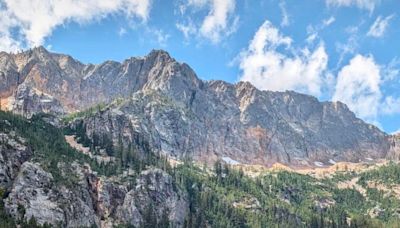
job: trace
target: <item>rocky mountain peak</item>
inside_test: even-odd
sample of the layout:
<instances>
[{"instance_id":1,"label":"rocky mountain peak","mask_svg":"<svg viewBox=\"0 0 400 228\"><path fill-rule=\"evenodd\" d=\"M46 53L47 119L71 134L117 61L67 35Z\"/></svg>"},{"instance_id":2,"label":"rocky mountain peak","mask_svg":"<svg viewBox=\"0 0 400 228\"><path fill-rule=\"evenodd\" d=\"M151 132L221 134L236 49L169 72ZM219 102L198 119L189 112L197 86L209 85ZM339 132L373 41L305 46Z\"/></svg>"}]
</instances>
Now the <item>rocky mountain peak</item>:
<instances>
[{"instance_id":1,"label":"rocky mountain peak","mask_svg":"<svg viewBox=\"0 0 400 228\"><path fill-rule=\"evenodd\" d=\"M37 46L39 47L35 47L30 50L22 53L28 54L31 58L36 58L42 61L47 61L51 59L52 59L52 53L47 50L47 49L42 46Z\"/></svg>"},{"instance_id":2,"label":"rocky mountain peak","mask_svg":"<svg viewBox=\"0 0 400 228\"><path fill-rule=\"evenodd\" d=\"M151 59L155 59L157 58L167 60L167 59L171 59L171 60L173 59L167 51L160 49L155 49L151 50L149 54L145 57Z\"/></svg>"}]
</instances>

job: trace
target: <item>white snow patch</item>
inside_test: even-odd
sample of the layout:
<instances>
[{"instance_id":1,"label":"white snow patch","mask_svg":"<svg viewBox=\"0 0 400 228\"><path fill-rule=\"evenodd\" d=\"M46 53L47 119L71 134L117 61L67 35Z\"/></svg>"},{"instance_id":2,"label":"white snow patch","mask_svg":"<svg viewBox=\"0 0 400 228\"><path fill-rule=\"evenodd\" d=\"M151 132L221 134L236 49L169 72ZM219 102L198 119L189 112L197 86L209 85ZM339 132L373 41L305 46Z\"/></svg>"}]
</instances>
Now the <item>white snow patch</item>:
<instances>
[{"instance_id":1,"label":"white snow patch","mask_svg":"<svg viewBox=\"0 0 400 228\"><path fill-rule=\"evenodd\" d=\"M121 110L117 109L113 109L112 112L117 115L123 115L124 114Z\"/></svg>"},{"instance_id":2,"label":"white snow patch","mask_svg":"<svg viewBox=\"0 0 400 228\"><path fill-rule=\"evenodd\" d=\"M332 160L334 159L329 159L329 163L334 165L335 163L336 165L336 161Z\"/></svg>"},{"instance_id":3,"label":"white snow patch","mask_svg":"<svg viewBox=\"0 0 400 228\"><path fill-rule=\"evenodd\" d=\"M316 161L315 160L314 165L315 165L319 167L323 167L324 165L322 162Z\"/></svg>"},{"instance_id":4,"label":"white snow patch","mask_svg":"<svg viewBox=\"0 0 400 228\"><path fill-rule=\"evenodd\" d=\"M44 103L50 103L54 100L48 99L41 99L41 102Z\"/></svg>"},{"instance_id":5,"label":"white snow patch","mask_svg":"<svg viewBox=\"0 0 400 228\"><path fill-rule=\"evenodd\" d=\"M229 157L222 157L222 160L228 164L233 165L237 165L241 163L237 161L232 159Z\"/></svg>"},{"instance_id":6,"label":"white snow patch","mask_svg":"<svg viewBox=\"0 0 400 228\"><path fill-rule=\"evenodd\" d=\"M366 157L368 158L364 158L369 161L371 161L375 160L369 157Z\"/></svg>"},{"instance_id":7,"label":"white snow patch","mask_svg":"<svg viewBox=\"0 0 400 228\"><path fill-rule=\"evenodd\" d=\"M300 133L304 132L303 131L303 129L301 128L302 127L296 124L290 123L290 126L296 131Z\"/></svg>"}]
</instances>

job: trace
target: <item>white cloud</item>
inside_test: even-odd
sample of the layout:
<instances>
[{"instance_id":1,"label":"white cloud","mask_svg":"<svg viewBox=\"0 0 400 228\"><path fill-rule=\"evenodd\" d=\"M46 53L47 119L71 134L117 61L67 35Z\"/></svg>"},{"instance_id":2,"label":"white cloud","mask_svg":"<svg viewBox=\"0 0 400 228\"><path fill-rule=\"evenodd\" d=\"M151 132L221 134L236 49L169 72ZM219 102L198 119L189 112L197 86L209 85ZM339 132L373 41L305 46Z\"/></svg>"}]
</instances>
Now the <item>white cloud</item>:
<instances>
[{"instance_id":1,"label":"white cloud","mask_svg":"<svg viewBox=\"0 0 400 228\"><path fill-rule=\"evenodd\" d=\"M376 64L372 56L367 56L357 55L352 59L351 59L349 64L343 67L338 74L335 92L332 98L333 101L340 101L345 103L359 117L367 121L372 122L376 120L382 96L380 89L381 79L381 73L379 65Z\"/></svg>"},{"instance_id":2,"label":"white cloud","mask_svg":"<svg viewBox=\"0 0 400 228\"><path fill-rule=\"evenodd\" d=\"M87 23L91 21L100 19L110 14L121 13L129 17L137 17L146 22L148 17L151 3L150 0L87 0L83 1L69 0L60 0L56 1L50 0L33 0L29 1L23 0L4 0L4 4L0 11L0 15L6 15L12 19L12 23L0 23L0 40L12 40L15 44L11 42L8 49L12 49L16 45L21 46L21 42L11 35L10 31L17 29L22 37L22 41L27 47L40 45L44 43L44 39L50 35L55 28L68 22Z\"/></svg>"},{"instance_id":3,"label":"white cloud","mask_svg":"<svg viewBox=\"0 0 400 228\"><path fill-rule=\"evenodd\" d=\"M336 18L335 20L335 17L331 16L330 18L323 20L323 26L325 27L330 25L335 22Z\"/></svg>"},{"instance_id":4,"label":"white cloud","mask_svg":"<svg viewBox=\"0 0 400 228\"><path fill-rule=\"evenodd\" d=\"M120 36L124 36L127 32L125 28L121 27L118 32L119 37Z\"/></svg>"},{"instance_id":5,"label":"white cloud","mask_svg":"<svg viewBox=\"0 0 400 228\"><path fill-rule=\"evenodd\" d=\"M0 1L0 51L8 51L15 52L20 49L21 43L18 41L12 38L11 32L10 28L14 27L18 25L18 21L14 19L10 13L10 12L4 10L4 5L5 4Z\"/></svg>"},{"instance_id":6,"label":"white cloud","mask_svg":"<svg viewBox=\"0 0 400 228\"><path fill-rule=\"evenodd\" d=\"M163 47L166 47L167 45L168 40L170 37L170 35L169 34L164 32L163 30L159 29L153 29L152 32L155 36L158 44L159 45Z\"/></svg>"},{"instance_id":7,"label":"white cloud","mask_svg":"<svg viewBox=\"0 0 400 228\"><path fill-rule=\"evenodd\" d=\"M390 21L394 16L393 14L388 16L385 18L380 17L382 16L378 16L377 18L370 28L367 34L367 36L378 38L383 36L388 26Z\"/></svg>"},{"instance_id":8,"label":"white cloud","mask_svg":"<svg viewBox=\"0 0 400 228\"><path fill-rule=\"evenodd\" d=\"M214 43L219 43L223 37L228 36L236 31L238 23L238 17L234 15L235 7L236 5L235 0L188 0L186 4L180 6L180 13L185 14L194 13L192 12L187 12L189 8L196 12L206 8L209 10L208 14L204 18L199 25L195 25L192 19L191 21L191 16L188 16L188 22L183 23L181 22L177 23L176 26L184 35L187 39L191 35L204 37Z\"/></svg>"},{"instance_id":9,"label":"white cloud","mask_svg":"<svg viewBox=\"0 0 400 228\"><path fill-rule=\"evenodd\" d=\"M306 47L296 52L291 46L292 42L292 38L282 35L269 21L265 21L256 33L249 45L248 49L241 52L239 58L240 64L240 68L243 72L240 78L241 81L249 81L260 89L277 91L294 90L318 96L321 92L321 88L324 82L324 74L327 67L328 57L323 44L319 44L313 51ZM291 55L285 54L285 51L293 51Z\"/></svg>"},{"instance_id":10,"label":"white cloud","mask_svg":"<svg viewBox=\"0 0 400 228\"><path fill-rule=\"evenodd\" d=\"M281 9L282 17L281 26L284 27L289 25L290 24L289 15L286 8L286 5L285 1L281 1L279 5L280 9Z\"/></svg>"},{"instance_id":11,"label":"white cloud","mask_svg":"<svg viewBox=\"0 0 400 228\"><path fill-rule=\"evenodd\" d=\"M338 42L335 44L337 53L339 53L339 59L337 63L337 69L341 66L344 59L346 55L353 54L357 53L356 52L359 48L359 28L363 22L357 26L350 26L346 28L346 31L349 35L345 43Z\"/></svg>"},{"instance_id":12,"label":"white cloud","mask_svg":"<svg viewBox=\"0 0 400 228\"><path fill-rule=\"evenodd\" d=\"M399 70L394 68L397 67L397 58L387 65L381 65L377 64L372 55L366 56L360 55L358 54L351 59L348 65L344 66L339 72L336 80L336 84L334 94L332 98L333 101L340 101L348 105L349 108L360 118L379 127L378 118L384 116L392 115L400 113L400 97L396 96L393 94L389 95L386 90L390 84L396 83L399 75ZM387 71L388 67L391 70Z\"/></svg>"},{"instance_id":13,"label":"white cloud","mask_svg":"<svg viewBox=\"0 0 400 228\"><path fill-rule=\"evenodd\" d=\"M346 7L355 6L361 9L364 9L370 11L371 13L380 2L380 0L326 0L327 5L329 6L342 7Z\"/></svg>"},{"instance_id":14,"label":"white cloud","mask_svg":"<svg viewBox=\"0 0 400 228\"><path fill-rule=\"evenodd\" d=\"M381 113L385 115L389 115L398 114L400 113L400 98L396 98L392 96L387 96L389 97L386 97L382 105L381 106Z\"/></svg>"},{"instance_id":15,"label":"white cloud","mask_svg":"<svg viewBox=\"0 0 400 228\"><path fill-rule=\"evenodd\" d=\"M332 17L322 20L322 22L321 23L315 26L309 25L307 27L307 32L308 36L306 39L307 42L310 43L314 42L319 36L319 32L332 24L336 20L335 17L331 16Z\"/></svg>"},{"instance_id":16,"label":"white cloud","mask_svg":"<svg viewBox=\"0 0 400 228\"><path fill-rule=\"evenodd\" d=\"M400 77L400 59L396 57L397 58L393 58L387 65L383 67L383 79L386 83L388 81L395 80L399 75Z\"/></svg>"},{"instance_id":17,"label":"white cloud","mask_svg":"<svg viewBox=\"0 0 400 228\"><path fill-rule=\"evenodd\" d=\"M194 22L190 21L185 25L186 24L177 23L176 26L178 30L182 32L186 40L188 40L189 39L191 35L196 34L197 29L193 23Z\"/></svg>"}]
</instances>

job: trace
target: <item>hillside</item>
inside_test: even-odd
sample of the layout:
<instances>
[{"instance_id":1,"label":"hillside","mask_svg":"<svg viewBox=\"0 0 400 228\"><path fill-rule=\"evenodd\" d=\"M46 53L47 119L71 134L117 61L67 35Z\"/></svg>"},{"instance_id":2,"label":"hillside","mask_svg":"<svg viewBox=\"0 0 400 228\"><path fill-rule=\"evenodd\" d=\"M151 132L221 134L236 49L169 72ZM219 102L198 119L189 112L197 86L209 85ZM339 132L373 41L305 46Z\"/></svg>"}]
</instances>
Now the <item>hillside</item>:
<instances>
[{"instance_id":1,"label":"hillside","mask_svg":"<svg viewBox=\"0 0 400 228\"><path fill-rule=\"evenodd\" d=\"M61 130L41 120L47 116L35 116L30 120L8 113L0 112L1 155L0 160L0 190L2 197L0 204L0 227L13 227L20 223L23 227L48 226L60 226L68 227L87 226L110 227L118 224L122 227L265 227L272 225L292 227L397 227L400 221L400 195L400 165L392 163L358 172L352 171L337 171L331 177L318 178L287 171L264 171L255 177L248 177L243 170L218 162L209 167L188 161L170 166L167 158L148 149L146 141L124 148L120 146L87 143L82 135L69 129ZM114 158L107 162L98 160L70 147L63 134L73 134L77 144L89 149L90 153L101 157L110 156Z\"/></svg>"}]
</instances>

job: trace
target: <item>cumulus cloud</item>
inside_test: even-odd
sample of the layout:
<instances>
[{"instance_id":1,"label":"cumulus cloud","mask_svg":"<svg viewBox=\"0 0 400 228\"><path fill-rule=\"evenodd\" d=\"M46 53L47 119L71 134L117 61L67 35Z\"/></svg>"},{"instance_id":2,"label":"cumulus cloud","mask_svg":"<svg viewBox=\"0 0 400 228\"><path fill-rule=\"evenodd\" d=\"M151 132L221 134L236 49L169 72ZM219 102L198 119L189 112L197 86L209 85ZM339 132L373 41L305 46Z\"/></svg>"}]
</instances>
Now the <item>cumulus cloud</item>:
<instances>
[{"instance_id":1,"label":"cumulus cloud","mask_svg":"<svg viewBox=\"0 0 400 228\"><path fill-rule=\"evenodd\" d=\"M380 90L381 76L380 67L375 62L372 56L367 56L357 55L352 59L351 59L349 64L343 67L338 74L335 92L332 98L333 101L340 101L346 103L351 110L356 113L357 116L365 120L372 122L377 118L380 102L382 95Z\"/></svg>"},{"instance_id":2,"label":"cumulus cloud","mask_svg":"<svg viewBox=\"0 0 400 228\"><path fill-rule=\"evenodd\" d=\"M370 11L371 13L380 2L380 0L326 0L326 4L329 6L340 7L346 7L355 6L361 9L364 9Z\"/></svg>"},{"instance_id":3,"label":"cumulus cloud","mask_svg":"<svg viewBox=\"0 0 400 228\"><path fill-rule=\"evenodd\" d=\"M383 36L388 26L390 21L394 16L393 14L383 18L380 16L377 17L377 18L370 28L367 34L367 36L378 38Z\"/></svg>"},{"instance_id":4,"label":"cumulus cloud","mask_svg":"<svg viewBox=\"0 0 400 228\"><path fill-rule=\"evenodd\" d=\"M8 45L2 50L11 50L24 44L28 47L35 46L43 44L45 38L49 36L55 28L67 22L87 23L91 21L100 19L110 14L121 13L129 17L137 17L144 21L148 18L150 7L150 0L87 0L83 1L69 0L60 0L56 1L50 0L33 0L29 1L23 0L4 0L3 4L0 8L0 13L1 17L5 17L12 18L11 21L0 23L0 40L9 40ZM15 37L10 33L17 30L21 37Z\"/></svg>"},{"instance_id":5,"label":"cumulus cloud","mask_svg":"<svg viewBox=\"0 0 400 228\"><path fill-rule=\"evenodd\" d=\"M199 35L209 40L214 43L219 43L223 37L231 34L236 31L237 26L238 22L238 17L234 15L235 7L235 0L188 0L185 4L180 6L180 10L181 14L186 14L190 10L195 12L200 11L204 9L208 9L208 13L201 22L200 24L196 24L190 19L185 22L180 22L176 24L177 29L181 31L184 35L186 39L192 35L196 36Z\"/></svg>"},{"instance_id":6,"label":"cumulus cloud","mask_svg":"<svg viewBox=\"0 0 400 228\"><path fill-rule=\"evenodd\" d=\"M398 71L392 70L389 72L384 70L391 66L382 66L376 63L372 56L364 56L358 54L350 60L349 64L343 67L338 74L334 94L332 98L333 101L340 101L346 103L351 110L356 113L357 116L371 123L377 123L377 118L380 116L397 114L400 113L400 98L390 95L386 95L382 92L382 88L385 87L385 83L392 83L391 80L394 80L398 75Z\"/></svg>"},{"instance_id":7,"label":"cumulus cloud","mask_svg":"<svg viewBox=\"0 0 400 228\"><path fill-rule=\"evenodd\" d=\"M249 81L260 89L265 90L279 91L294 90L318 96L321 92L321 88L324 82L324 74L327 68L328 56L325 50L324 44L319 44L313 51L306 47L297 51L292 46L292 38L282 35L278 29L272 25L270 21L265 21L256 33L249 45L248 49L241 52L239 56L240 68L243 72L240 78L241 81ZM284 54L290 52L292 54Z\"/></svg>"}]
</instances>

